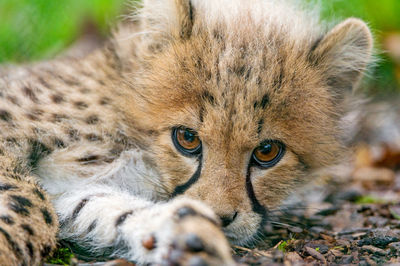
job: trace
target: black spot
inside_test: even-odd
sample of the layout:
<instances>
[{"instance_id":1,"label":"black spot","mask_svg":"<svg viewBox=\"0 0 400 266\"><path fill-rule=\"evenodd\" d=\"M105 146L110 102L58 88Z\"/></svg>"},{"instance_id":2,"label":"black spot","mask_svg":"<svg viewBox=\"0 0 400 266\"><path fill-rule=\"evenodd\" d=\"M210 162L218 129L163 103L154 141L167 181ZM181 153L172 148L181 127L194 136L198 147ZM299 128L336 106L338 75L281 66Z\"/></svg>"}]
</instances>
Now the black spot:
<instances>
[{"instance_id":1,"label":"black spot","mask_svg":"<svg viewBox=\"0 0 400 266\"><path fill-rule=\"evenodd\" d=\"M269 102L269 98L268 94L266 94L262 97L261 104L261 108L265 109L266 106Z\"/></svg>"},{"instance_id":2,"label":"black spot","mask_svg":"<svg viewBox=\"0 0 400 266\"><path fill-rule=\"evenodd\" d=\"M64 96L61 94L55 94L51 96L51 100L55 103L58 104L64 102Z\"/></svg>"},{"instance_id":3,"label":"black spot","mask_svg":"<svg viewBox=\"0 0 400 266\"><path fill-rule=\"evenodd\" d=\"M79 109L82 110L86 109L87 107L88 109L88 104L82 101L76 101L78 102L74 102L74 106Z\"/></svg>"},{"instance_id":4,"label":"black spot","mask_svg":"<svg viewBox=\"0 0 400 266\"><path fill-rule=\"evenodd\" d=\"M199 112L200 123L201 122L205 121L204 120L204 109L202 106Z\"/></svg>"},{"instance_id":5,"label":"black spot","mask_svg":"<svg viewBox=\"0 0 400 266\"><path fill-rule=\"evenodd\" d=\"M273 85L274 90L277 91L282 85L283 79L284 73L283 75L283 70L281 70L278 76L274 82Z\"/></svg>"},{"instance_id":6,"label":"black spot","mask_svg":"<svg viewBox=\"0 0 400 266\"><path fill-rule=\"evenodd\" d=\"M103 139L99 136L95 134L91 133L92 134L87 134L85 137L86 139L93 142L96 141L102 140Z\"/></svg>"},{"instance_id":7,"label":"black spot","mask_svg":"<svg viewBox=\"0 0 400 266\"><path fill-rule=\"evenodd\" d=\"M58 148L64 148L66 147L64 141L58 138L55 138L53 142L54 142L54 145Z\"/></svg>"},{"instance_id":8,"label":"black spot","mask_svg":"<svg viewBox=\"0 0 400 266\"><path fill-rule=\"evenodd\" d=\"M0 109L0 119L4 121L8 122L12 120L12 116L8 111Z\"/></svg>"},{"instance_id":9,"label":"black spot","mask_svg":"<svg viewBox=\"0 0 400 266\"><path fill-rule=\"evenodd\" d=\"M204 101L206 101L212 105L215 105L215 97L208 91L204 91L201 96Z\"/></svg>"},{"instance_id":10,"label":"black spot","mask_svg":"<svg viewBox=\"0 0 400 266\"><path fill-rule=\"evenodd\" d=\"M79 90L82 94L88 94L92 91L91 90L87 88L83 88Z\"/></svg>"},{"instance_id":11,"label":"black spot","mask_svg":"<svg viewBox=\"0 0 400 266\"><path fill-rule=\"evenodd\" d=\"M53 121L56 122L60 122L64 119L65 119L69 118L65 115L63 114L55 114L51 115L53 116Z\"/></svg>"},{"instance_id":12,"label":"black spot","mask_svg":"<svg viewBox=\"0 0 400 266\"><path fill-rule=\"evenodd\" d=\"M90 116L86 119L86 123L92 125L97 124L99 121L99 119L97 115L92 115Z\"/></svg>"},{"instance_id":13,"label":"black spot","mask_svg":"<svg viewBox=\"0 0 400 266\"><path fill-rule=\"evenodd\" d=\"M4 191L13 190L17 188L16 186L9 184L0 184L0 191Z\"/></svg>"},{"instance_id":14,"label":"black spot","mask_svg":"<svg viewBox=\"0 0 400 266\"><path fill-rule=\"evenodd\" d=\"M40 84L44 87L48 89L52 88L52 86L41 77L39 77L39 80L38 78Z\"/></svg>"},{"instance_id":15,"label":"black spot","mask_svg":"<svg viewBox=\"0 0 400 266\"><path fill-rule=\"evenodd\" d=\"M45 196L44 195L38 188L34 188L33 191L41 200L45 200Z\"/></svg>"},{"instance_id":16,"label":"black spot","mask_svg":"<svg viewBox=\"0 0 400 266\"><path fill-rule=\"evenodd\" d=\"M84 198L84 200L83 198L75 208L72 214L72 219L76 219L76 218L79 214L82 209L87 203L89 199L88 198Z\"/></svg>"},{"instance_id":17,"label":"black spot","mask_svg":"<svg viewBox=\"0 0 400 266\"><path fill-rule=\"evenodd\" d=\"M34 102L37 103L38 103L38 99L36 95L32 89L28 87L24 87L23 89L23 93Z\"/></svg>"},{"instance_id":18,"label":"black spot","mask_svg":"<svg viewBox=\"0 0 400 266\"><path fill-rule=\"evenodd\" d=\"M13 241L9 233L2 228L0 226L0 232L3 234L11 248L15 253L16 256L17 254L17 257L20 257L22 254L21 248L19 247L17 243Z\"/></svg>"},{"instance_id":19,"label":"black spot","mask_svg":"<svg viewBox=\"0 0 400 266\"><path fill-rule=\"evenodd\" d=\"M78 130L74 129L69 129L67 133L70 139L76 141L77 141L81 138L80 137L79 135L80 135Z\"/></svg>"},{"instance_id":20,"label":"black spot","mask_svg":"<svg viewBox=\"0 0 400 266\"><path fill-rule=\"evenodd\" d=\"M97 225L97 220L94 220L89 226L87 232L88 233L89 233L94 230L94 229Z\"/></svg>"},{"instance_id":21,"label":"black spot","mask_svg":"<svg viewBox=\"0 0 400 266\"><path fill-rule=\"evenodd\" d=\"M89 155L82 157L76 160L79 162L83 164L91 164L99 162L99 161L101 157L97 155Z\"/></svg>"},{"instance_id":22,"label":"black spot","mask_svg":"<svg viewBox=\"0 0 400 266\"><path fill-rule=\"evenodd\" d=\"M19 106L19 104L18 99L14 96L9 95L8 97L7 95L7 99L12 103L15 105Z\"/></svg>"},{"instance_id":23,"label":"black spot","mask_svg":"<svg viewBox=\"0 0 400 266\"><path fill-rule=\"evenodd\" d=\"M32 202L28 199L22 196L15 195L11 195L10 198L16 203L22 206L27 207L31 207L33 206Z\"/></svg>"},{"instance_id":24,"label":"black spot","mask_svg":"<svg viewBox=\"0 0 400 266\"><path fill-rule=\"evenodd\" d=\"M51 246L47 245L45 245L41 251L41 256L45 258L46 257L49 255L52 249Z\"/></svg>"},{"instance_id":25,"label":"black spot","mask_svg":"<svg viewBox=\"0 0 400 266\"><path fill-rule=\"evenodd\" d=\"M102 105L106 105L110 104L111 100L111 99L107 97L104 97L100 99L99 104Z\"/></svg>"},{"instance_id":26,"label":"black spot","mask_svg":"<svg viewBox=\"0 0 400 266\"><path fill-rule=\"evenodd\" d=\"M12 200L8 205L11 210L15 212L24 216L28 216L30 213L29 209L28 208L33 206L32 202L28 199L24 197L15 195L11 195L10 197Z\"/></svg>"},{"instance_id":27,"label":"black spot","mask_svg":"<svg viewBox=\"0 0 400 266\"><path fill-rule=\"evenodd\" d=\"M39 160L48 155L53 151L41 142L37 140L30 140L31 148L30 155L29 153L28 160L28 165L32 168L36 168L39 161Z\"/></svg>"},{"instance_id":28,"label":"black spot","mask_svg":"<svg viewBox=\"0 0 400 266\"><path fill-rule=\"evenodd\" d=\"M33 236L34 234L34 232L31 226L27 224L22 224L21 227L23 229L30 235Z\"/></svg>"},{"instance_id":29,"label":"black spot","mask_svg":"<svg viewBox=\"0 0 400 266\"><path fill-rule=\"evenodd\" d=\"M11 210L15 212L24 216L28 216L30 214L29 210L22 205L19 204L15 202L10 202L8 205Z\"/></svg>"},{"instance_id":30,"label":"black spot","mask_svg":"<svg viewBox=\"0 0 400 266\"><path fill-rule=\"evenodd\" d=\"M47 209L46 208L42 208L41 211L43 215L44 221L47 223L45 224L52 225L53 223L53 219L51 215Z\"/></svg>"},{"instance_id":31,"label":"black spot","mask_svg":"<svg viewBox=\"0 0 400 266\"><path fill-rule=\"evenodd\" d=\"M28 113L27 115L26 113L26 117L30 120L34 121L38 121L39 119L40 118L32 113Z\"/></svg>"},{"instance_id":32,"label":"black spot","mask_svg":"<svg viewBox=\"0 0 400 266\"><path fill-rule=\"evenodd\" d=\"M32 258L34 254L34 251L33 246L31 242L27 242L26 245L28 252L30 257Z\"/></svg>"},{"instance_id":33,"label":"black spot","mask_svg":"<svg viewBox=\"0 0 400 266\"><path fill-rule=\"evenodd\" d=\"M0 220L9 225L11 225L15 223L12 217L8 215L2 215L4 216L0 216Z\"/></svg>"},{"instance_id":34,"label":"black spot","mask_svg":"<svg viewBox=\"0 0 400 266\"><path fill-rule=\"evenodd\" d=\"M258 123L257 132L259 135L261 133L264 122L263 118L262 120L261 118Z\"/></svg>"},{"instance_id":35,"label":"black spot","mask_svg":"<svg viewBox=\"0 0 400 266\"><path fill-rule=\"evenodd\" d=\"M128 211L124 213L118 217L115 223L116 226L120 226L127 218L127 217L133 213L133 211Z\"/></svg>"}]
</instances>

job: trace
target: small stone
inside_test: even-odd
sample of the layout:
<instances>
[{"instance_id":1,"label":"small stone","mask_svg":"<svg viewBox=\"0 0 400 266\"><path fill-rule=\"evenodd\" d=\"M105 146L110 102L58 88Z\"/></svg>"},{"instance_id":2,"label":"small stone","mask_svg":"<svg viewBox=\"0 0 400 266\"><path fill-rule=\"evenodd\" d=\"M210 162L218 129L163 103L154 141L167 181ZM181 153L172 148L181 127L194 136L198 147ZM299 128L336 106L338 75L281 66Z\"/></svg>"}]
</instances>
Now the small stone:
<instances>
[{"instance_id":1,"label":"small stone","mask_svg":"<svg viewBox=\"0 0 400 266\"><path fill-rule=\"evenodd\" d=\"M339 260L339 264L351 264L353 261L353 256L351 255L345 255Z\"/></svg>"},{"instance_id":2,"label":"small stone","mask_svg":"<svg viewBox=\"0 0 400 266\"><path fill-rule=\"evenodd\" d=\"M400 242L392 242L394 243L390 243L388 246L392 252L398 255L400 255Z\"/></svg>"},{"instance_id":3,"label":"small stone","mask_svg":"<svg viewBox=\"0 0 400 266\"><path fill-rule=\"evenodd\" d=\"M309 254L313 257L318 260L322 263L325 264L327 263L326 260L323 255L314 249L309 247L305 247L305 249L308 253Z\"/></svg>"},{"instance_id":4,"label":"small stone","mask_svg":"<svg viewBox=\"0 0 400 266\"><path fill-rule=\"evenodd\" d=\"M289 252L285 254L285 260L287 260L292 263L299 262L299 261L303 261L303 260L300 255L296 252Z\"/></svg>"},{"instance_id":5,"label":"small stone","mask_svg":"<svg viewBox=\"0 0 400 266\"><path fill-rule=\"evenodd\" d=\"M316 213L316 215L327 216L335 214L339 209L339 206L333 206L328 208L327 208L320 211Z\"/></svg>"},{"instance_id":6,"label":"small stone","mask_svg":"<svg viewBox=\"0 0 400 266\"><path fill-rule=\"evenodd\" d=\"M372 254L374 255L383 256L389 255L390 252L376 247L375 246L367 245L362 247L362 250Z\"/></svg>"},{"instance_id":7,"label":"small stone","mask_svg":"<svg viewBox=\"0 0 400 266\"><path fill-rule=\"evenodd\" d=\"M154 236L150 236L148 237L143 239L142 242L142 246L148 250L151 250L155 248L156 240Z\"/></svg>"},{"instance_id":8,"label":"small stone","mask_svg":"<svg viewBox=\"0 0 400 266\"><path fill-rule=\"evenodd\" d=\"M396 237L388 236L382 236L380 237L370 237L364 238L359 241L358 242L358 246L370 245L379 247L384 248L389 244L393 242L398 242L400 239Z\"/></svg>"}]
</instances>

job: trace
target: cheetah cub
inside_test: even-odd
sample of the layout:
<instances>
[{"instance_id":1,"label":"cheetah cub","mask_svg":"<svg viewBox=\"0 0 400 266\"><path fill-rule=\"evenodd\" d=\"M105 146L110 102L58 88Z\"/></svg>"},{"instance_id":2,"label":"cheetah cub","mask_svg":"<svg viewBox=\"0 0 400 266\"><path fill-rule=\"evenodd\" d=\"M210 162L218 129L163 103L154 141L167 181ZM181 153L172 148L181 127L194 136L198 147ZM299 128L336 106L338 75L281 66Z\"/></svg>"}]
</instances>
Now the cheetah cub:
<instances>
[{"instance_id":1,"label":"cheetah cub","mask_svg":"<svg viewBox=\"0 0 400 266\"><path fill-rule=\"evenodd\" d=\"M311 180L311 171L336 163L343 150L341 139L342 118L345 113L345 97L359 82L371 56L372 44L371 34L366 24L357 19L348 19L327 31L321 26L317 15L290 0L144 0L135 17L137 22L122 24L105 47L83 58L65 58L2 71L0 81L0 260L2 265L37 265L54 249L56 237L70 241L91 253L124 258L142 265L149 263L181 265L233 265L228 243L245 245L253 242L269 215L269 210L274 209L297 188Z\"/></svg>"}]
</instances>

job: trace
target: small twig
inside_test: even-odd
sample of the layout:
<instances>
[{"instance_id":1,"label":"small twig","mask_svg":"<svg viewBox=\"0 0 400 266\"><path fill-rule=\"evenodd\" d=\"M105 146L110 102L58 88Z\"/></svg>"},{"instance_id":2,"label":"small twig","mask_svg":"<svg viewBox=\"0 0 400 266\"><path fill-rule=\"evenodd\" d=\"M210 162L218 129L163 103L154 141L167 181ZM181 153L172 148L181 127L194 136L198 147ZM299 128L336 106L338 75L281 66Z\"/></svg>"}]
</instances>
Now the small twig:
<instances>
[{"instance_id":1,"label":"small twig","mask_svg":"<svg viewBox=\"0 0 400 266\"><path fill-rule=\"evenodd\" d=\"M251 253L255 255L260 256L271 258L273 257L272 255L266 252L257 250L254 250L247 248L235 245L232 245L233 248L238 249L242 251L245 251Z\"/></svg>"}]
</instances>

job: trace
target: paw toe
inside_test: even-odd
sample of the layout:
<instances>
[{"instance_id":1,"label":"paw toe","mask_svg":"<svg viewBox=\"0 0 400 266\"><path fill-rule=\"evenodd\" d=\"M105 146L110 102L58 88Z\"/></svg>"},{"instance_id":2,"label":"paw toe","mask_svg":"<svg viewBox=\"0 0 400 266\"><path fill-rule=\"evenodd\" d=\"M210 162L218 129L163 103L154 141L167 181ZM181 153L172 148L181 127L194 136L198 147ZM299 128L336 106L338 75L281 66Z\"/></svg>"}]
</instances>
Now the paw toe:
<instances>
[{"instance_id":1,"label":"paw toe","mask_svg":"<svg viewBox=\"0 0 400 266\"><path fill-rule=\"evenodd\" d=\"M189 261L188 265L191 266L208 266L208 263L202 258L198 256L194 256L196 257L192 257Z\"/></svg>"},{"instance_id":2,"label":"paw toe","mask_svg":"<svg viewBox=\"0 0 400 266\"><path fill-rule=\"evenodd\" d=\"M193 252L199 252L204 250L205 249L203 241L195 234L187 234L185 238L185 242L187 249Z\"/></svg>"},{"instance_id":3,"label":"paw toe","mask_svg":"<svg viewBox=\"0 0 400 266\"><path fill-rule=\"evenodd\" d=\"M179 218L183 218L183 217L196 215L196 211L193 208L185 206L186 207L182 207L177 210L177 214Z\"/></svg>"}]
</instances>

